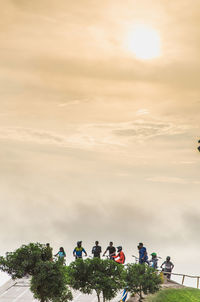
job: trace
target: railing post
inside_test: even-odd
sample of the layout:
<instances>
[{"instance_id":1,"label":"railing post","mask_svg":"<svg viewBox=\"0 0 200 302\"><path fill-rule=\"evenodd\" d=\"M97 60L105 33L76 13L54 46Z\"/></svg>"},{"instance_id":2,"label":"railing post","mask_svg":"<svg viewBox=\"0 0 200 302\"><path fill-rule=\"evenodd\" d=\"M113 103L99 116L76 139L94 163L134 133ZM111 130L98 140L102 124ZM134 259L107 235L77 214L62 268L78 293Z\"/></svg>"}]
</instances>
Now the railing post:
<instances>
[{"instance_id":1,"label":"railing post","mask_svg":"<svg viewBox=\"0 0 200 302\"><path fill-rule=\"evenodd\" d=\"M184 284L185 276L184 274L182 280L182 286Z\"/></svg>"},{"instance_id":2,"label":"railing post","mask_svg":"<svg viewBox=\"0 0 200 302\"><path fill-rule=\"evenodd\" d=\"M199 287L199 276L197 279L197 290Z\"/></svg>"}]
</instances>

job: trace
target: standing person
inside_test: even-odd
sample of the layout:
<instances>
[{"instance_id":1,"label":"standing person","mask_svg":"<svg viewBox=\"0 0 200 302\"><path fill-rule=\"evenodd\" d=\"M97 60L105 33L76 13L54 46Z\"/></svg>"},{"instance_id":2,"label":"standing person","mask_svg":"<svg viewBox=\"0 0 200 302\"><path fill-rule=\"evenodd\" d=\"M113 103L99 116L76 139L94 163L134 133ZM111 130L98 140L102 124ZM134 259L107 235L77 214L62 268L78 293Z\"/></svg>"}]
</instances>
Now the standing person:
<instances>
[{"instance_id":1,"label":"standing person","mask_svg":"<svg viewBox=\"0 0 200 302\"><path fill-rule=\"evenodd\" d=\"M139 262L140 264L147 263L148 263L148 257L146 248L143 246L143 243L139 243L138 247L139 253Z\"/></svg>"},{"instance_id":2,"label":"standing person","mask_svg":"<svg viewBox=\"0 0 200 302\"><path fill-rule=\"evenodd\" d=\"M155 269L159 268L158 267L158 261L157 254L154 252L151 254L152 258L149 262L151 267L153 267Z\"/></svg>"},{"instance_id":3,"label":"standing person","mask_svg":"<svg viewBox=\"0 0 200 302\"><path fill-rule=\"evenodd\" d=\"M94 259L95 257L100 258L100 255L102 251L101 246L99 246L99 242L97 241L95 241L95 245L92 249L92 252Z\"/></svg>"},{"instance_id":4,"label":"standing person","mask_svg":"<svg viewBox=\"0 0 200 302\"><path fill-rule=\"evenodd\" d=\"M82 258L82 254L84 251L86 257L87 255L87 254L85 250L82 246L82 241L78 241L77 244L77 246L75 248L73 252L73 255L75 258L76 259Z\"/></svg>"},{"instance_id":5,"label":"standing person","mask_svg":"<svg viewBox=\"0 0 200 302\"><path fill-rule=\"evenodd\" d=\"M110 242L109 245L103 255L104 257L107 252L108 251L109 251L109 255L110 259L113 259L113 256L117 255L116 254L116 249L113 245L113 242Z\"/></svg>"},{"instance_id":6,"label":"standing person","mask_svg":"<svg viewBox=\"0 0 200 302\"><path fill-rule=\"evenodd\" d=\"M115 256L113 256L113 257L115 261L116 262L120 264L124 264L125 262L125 256L123 251L122 250L122 246L118 246L120 247L117 247L117 252L119 253Z\"/></svg>"},{"instance_id":7,"label":"standing person","mask_svg":"<svg viewBox=\"0 0 200 302\"><path fill-rule=\"evenodd\" d=\"M162 270L163 268L163 264L164 266L164 272L167 272L163 274L166 275L168 280L171 278L171 273L174 267L174 264L169 260L172 259L168 256L167 255L166 259L161 266Z\"/></svg>"},{"instance_id":8,"label":"standing person","mask_svg":"<svg viewBox=\"0 0 200 302\"><path fill-rule=\"evenodd\" d=\"M47 244L46 242L46 255L48 260L53 261L53 249L48 242Z\"/></svg>"},{"instance_id":9,"label":"standing person","mask_svg":"<svg viewBox=\"0 0 200 302\"><path fill-rule=\"evenodd\" d=\"M57 254L54 255L55 257L58 256L58 259L64 263L66 255L66 254L63 247L60 247L60 248Z\"/></svg>"}]
</instances>

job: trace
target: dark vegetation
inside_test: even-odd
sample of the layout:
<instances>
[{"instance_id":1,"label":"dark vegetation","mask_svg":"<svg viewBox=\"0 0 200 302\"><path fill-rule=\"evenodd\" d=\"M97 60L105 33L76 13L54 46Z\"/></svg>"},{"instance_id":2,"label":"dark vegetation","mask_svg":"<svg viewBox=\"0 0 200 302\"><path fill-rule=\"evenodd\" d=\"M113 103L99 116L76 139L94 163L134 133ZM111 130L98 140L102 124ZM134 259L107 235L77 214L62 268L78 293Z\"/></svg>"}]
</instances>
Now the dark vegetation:
<instances>
[{"instance_id":1,"label":"dark vegetation","mask_svg":"<svg viewBox=\"0 0 200 302\"><path fill-rule=\"evenodd\" d=\"M116 296L118 292L125 288L132 294L138 293L142 301L142 294L154 293L160 289L161 279L155 270L145 265L137 264L129 264L126 266L119 264L112 260L104 260L97 258L83 260L79 258L66 267L62 261L52 258L52 250L45 245L38 243L31 243L28 245L24 245L13 252L7 253L5 257L0 257L0 270L9 274L13 279L22 278L29 275L31 279L31 286L30 288L33 293L35 298L42 302L67 302L72 300L72 294L70 288L80 291L85 294L90 294L95 291L99 302L102 296L104 301L109 301Z\"/></svg>"}]
</instances>

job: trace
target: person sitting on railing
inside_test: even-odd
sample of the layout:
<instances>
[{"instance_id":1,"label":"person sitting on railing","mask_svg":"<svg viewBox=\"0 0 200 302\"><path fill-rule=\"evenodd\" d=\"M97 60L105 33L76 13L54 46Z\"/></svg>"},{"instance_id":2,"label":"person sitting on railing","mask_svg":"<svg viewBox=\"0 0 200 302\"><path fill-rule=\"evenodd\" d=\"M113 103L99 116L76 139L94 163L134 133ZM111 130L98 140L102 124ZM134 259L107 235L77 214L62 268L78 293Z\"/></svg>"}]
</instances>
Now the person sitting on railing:
<instances>
[{"instance_id":1,"label":"person sitting on railing","mask_svg":"<svg viewBox=\"0 0 200 302\"><path fill-rule=\"evenodd\" d=\"M171 273L174 267L174 264L169 260L172 259L168 256L167 255L166 259L161 266L162 270L166 273L163 274L166 275L168 280L171 278ZM164 265L164 270L163 268Z\"/></svg>"}]
</instances>

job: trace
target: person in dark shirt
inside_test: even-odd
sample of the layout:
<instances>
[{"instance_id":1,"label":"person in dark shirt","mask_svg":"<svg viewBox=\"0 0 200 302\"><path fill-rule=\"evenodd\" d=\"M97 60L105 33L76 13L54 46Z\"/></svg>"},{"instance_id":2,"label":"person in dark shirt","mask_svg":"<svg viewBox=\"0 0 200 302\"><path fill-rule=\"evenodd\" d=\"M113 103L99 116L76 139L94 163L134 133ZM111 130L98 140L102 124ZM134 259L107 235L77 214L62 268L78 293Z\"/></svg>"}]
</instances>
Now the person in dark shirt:
<instances>
[{"instance_id":1,"label":"person in dark shirt","mask_svg":"<svg viewBox=\"0 0 200 302\"><path fill-rule=\"evenodd\" d=\"M46 243L46 249L47 259L51 261L53 261L53 250L49 243Z\"/></svg>"},{"instance_id":2,"label":"person in dark shirt","mask_svg":"<svg viewBox=\"0 0 200 302\"><path fill-rule=\"evenodd\" d=\"M92 252L94 259L95 257L100 258L100 255L102 251L101 248L101 246L99 246L99 242L97 241L96 240L95 245L92 249Z\"/></svg>"},{"instance_id":3,"label":"person in dark shirt","mask_svg":"<svg viewBox=\"0 0 200 302\"><path fill-rule=\"evenodd\" d=\"M109 253L110 259L113 259L113 257L111 257L116 255L116 248L113 246L113 242L110 242L109 245L103 255L104 257L108 250Z\"/></svg>"}]
</instances>

